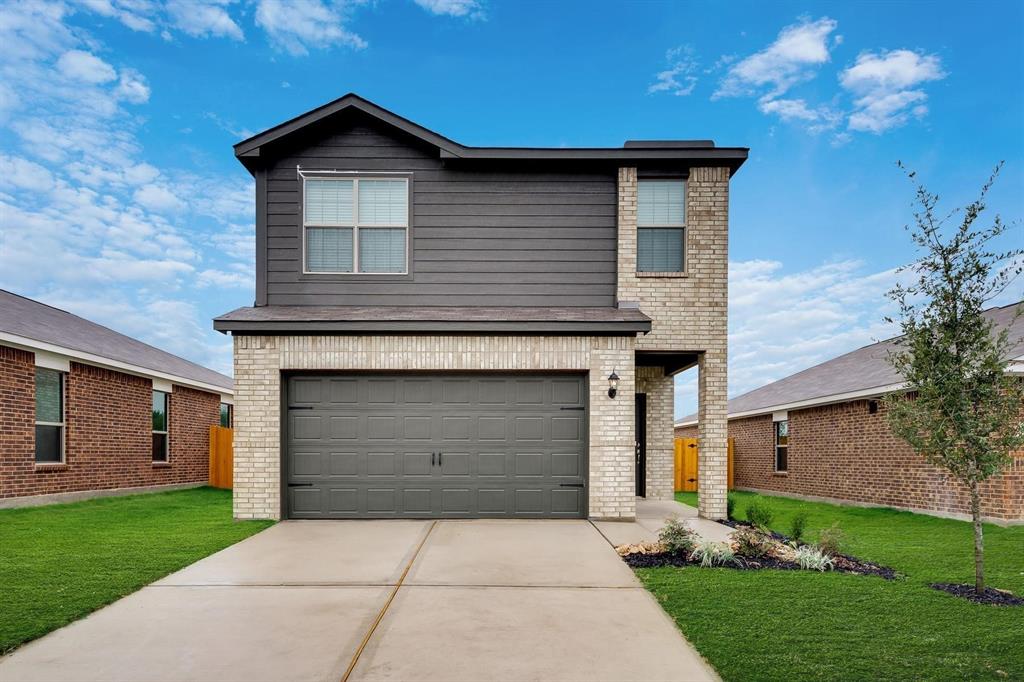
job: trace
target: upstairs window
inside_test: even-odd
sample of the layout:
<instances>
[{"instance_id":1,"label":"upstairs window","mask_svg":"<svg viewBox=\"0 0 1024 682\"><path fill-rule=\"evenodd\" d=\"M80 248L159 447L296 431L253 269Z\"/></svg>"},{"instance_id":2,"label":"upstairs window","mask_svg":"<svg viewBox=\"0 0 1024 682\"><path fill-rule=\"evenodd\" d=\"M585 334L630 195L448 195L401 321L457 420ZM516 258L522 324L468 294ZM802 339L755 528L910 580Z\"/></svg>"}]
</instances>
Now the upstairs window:
<instances>
[{"instance_id":1,"label":"upstairs window","mask_svg":"<svg viewBox=\"0 0 1024 682\"><path fill-rule=\"evenodd\" d=\"M686 214L685 209L686 183L681 179L638 180L637 213L637 273L684 273Z\"/></svg>"},{"instance_id":2,"label":"upstairs window","mask_svg":"<svg viewBox=\"0 0 1024 682\"><path fill-rule=\"evenodd\" d=\"M35 369L35 462L42 464L55 464L64 462L65 392L64 372L56 370L39 367Z\"/></svg>"},{"instance_id":3,"label":"upstairs window","mask_svg":"<svg viewBox=\"0 0 1024 682\"><path fill-rule=\"evenodd\" d=\"M351 274L403 274L407 272L409 215L408 200L408 178L370 178L304 177L304 265L306 273Z\"/></svg>"},{"instance_id":4,"label":"upstairs window","mask_svg":"<svg viewBox=\"0 0 1024 682\"><path fill-rule=\"evenodd\" d=\"M152 396L152 462L168 462L169 456L169 426L168 393L154 390Z\"/></svg>"},{"instance_id":5,"label":"upstairs window","mask_svg":"<svg viewBox=\"0 0 1024 682\"><path fill-rule=\"evenodd\" d=\"M774 468L776 472L788 472L788 420L783 420L774 422L775 432L775 466Z\"/></svg>"}]
</instances>

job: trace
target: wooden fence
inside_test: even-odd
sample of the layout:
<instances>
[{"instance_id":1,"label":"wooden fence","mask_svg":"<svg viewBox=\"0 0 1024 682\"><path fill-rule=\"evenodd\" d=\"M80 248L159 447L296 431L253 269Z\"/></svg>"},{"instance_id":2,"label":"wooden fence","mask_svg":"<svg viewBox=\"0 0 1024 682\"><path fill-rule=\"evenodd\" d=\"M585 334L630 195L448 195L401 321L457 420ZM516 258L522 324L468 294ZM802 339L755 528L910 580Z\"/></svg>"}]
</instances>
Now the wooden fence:
<instances>
[{"instance_id":1,"label":"wooden fence","mask_svg":"<svg viewBox=\"0 0 1024 682\"><path fill-rule=\"evenodd\" d=\"M698 440L694 438L675 438L675 491L698 491L699 456ZM734 489L734 439L730 437L728 441L728 489Z\"/></svg>"},{"instance_id":2,"label":"wooden fence","mask_svg":"<svg viewBox=\"0 0 1024 682\"><path fill-rule=\"evenodd\" d=\"M209 435L209 483L212 487L231 489L233 485L233 429L211 425Z\"/></svg>"}]
</instances>

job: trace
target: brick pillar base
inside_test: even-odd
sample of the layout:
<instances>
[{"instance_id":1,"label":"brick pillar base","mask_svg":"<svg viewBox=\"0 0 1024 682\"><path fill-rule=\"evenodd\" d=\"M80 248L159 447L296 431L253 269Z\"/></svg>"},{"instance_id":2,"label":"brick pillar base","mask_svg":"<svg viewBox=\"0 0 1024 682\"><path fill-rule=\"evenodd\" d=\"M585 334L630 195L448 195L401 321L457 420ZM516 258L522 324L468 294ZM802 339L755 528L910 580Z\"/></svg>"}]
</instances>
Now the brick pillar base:
<instances>
[{"instance_id":1,"label":"brick pillar base","mask_svg":"<svg viewBox=\"0 0 1024 682\"><path fill-rule=\"evenodd\" d=\"M726 354L724 350L707 350L699 356L698 440L699 454L699 510L699 515L703 518L719 520L727 518L727 438L728 434L727 411L727 377Z\"/></svg>"}]
</instances>

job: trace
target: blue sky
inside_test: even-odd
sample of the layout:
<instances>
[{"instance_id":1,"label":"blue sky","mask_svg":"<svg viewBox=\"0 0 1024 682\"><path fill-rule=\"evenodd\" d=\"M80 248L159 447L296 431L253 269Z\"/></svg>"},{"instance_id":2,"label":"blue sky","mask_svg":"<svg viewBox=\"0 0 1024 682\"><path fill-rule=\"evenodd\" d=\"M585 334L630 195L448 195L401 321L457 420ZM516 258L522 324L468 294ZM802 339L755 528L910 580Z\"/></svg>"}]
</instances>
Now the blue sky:
<instances>
[{"instance_id":1,"label":"blue sky","mask_svg":"<svg viewBox=\"0 0 1024 682\"><path fill-rule=\"evenodd\" d=\"M222 1L83 0L0 4L0 286L61 307L230 374L230 339L212 332L210 319L253 300L252 182L230 151L238 140L352 90L464 144L617 146L629 138L712 138L719 144L751 147L750 159L733 181L731 202L730 387L734 395L887 335L884 292L897 280L893 269L914 257L902 227L911 217L912 188L894 164L901 159L951 206L971 200L997 160L1007 161L989 205L1008 219L1024 218L1024 6L1020 3L696 3L540 3L504 0ZM693 372L678 379L677 416L693 409ZM1007 242L1024 243L1024 229L1018 221ZM1022 297L1019 283L1001 302Z\"/></svg>"}]
</instances>

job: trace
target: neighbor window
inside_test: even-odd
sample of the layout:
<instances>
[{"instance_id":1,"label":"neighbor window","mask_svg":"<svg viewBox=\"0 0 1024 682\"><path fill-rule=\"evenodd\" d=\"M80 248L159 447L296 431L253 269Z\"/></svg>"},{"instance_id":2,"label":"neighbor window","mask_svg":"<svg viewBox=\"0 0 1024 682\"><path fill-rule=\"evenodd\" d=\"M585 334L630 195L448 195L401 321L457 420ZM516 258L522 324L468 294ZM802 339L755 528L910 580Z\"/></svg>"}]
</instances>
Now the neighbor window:
<instances>
[{"instance_id":1,"label":"neighbor window","mask_svg":"<svg viewBox=\"0 0 1024 682\"><path fill-rule=\"evenodd\" d=\"M152 462L167 462L169 450L169 424L168 393L154 390L152 396Z\"/></svg>"},{"instance_id":2,"label":"neighbor window","mask_svg":"<svg viewBox=\"0 0 1024 682\"><path fill-rule=\"evenodd\" d=\"M637 213L637 272L683 272L685 263L685 243L686 213L685 209L686 183L681 179L638 180Z\"/></svg>"},{"instance_id":3,"label":"neighbor window","mask_svg":"<svg viewBox=\"0 0 1024 682\"><path fill-rule=\"evenodd\" d=\"M407 272L407 252L409 221L408 198L408 180L404 178L360 178L304 177L304 217L305 271L311 273L403 274Z\"/></svg>"},{"instance_id":4,"label":"neighbor window","mask_svg":"<svg viewBox=\"0 0 1024 682\"><path fill-rule=\"evenodd\" d=\"M43 464L60 463L64 461L64 415L65 411L64 398L64 373L56 370L37 367L35 371L35 462Z\"/></svg>"},{"instance_id":5,"label":"neighbor window","mask_svg":"<svg viewBox=\"0 0 1024 682\"><path fill-rule=\"evenodd\" d=\"M788 472L788 420L783 420L774 422L775 432L775 472Z\"/></svg>"},{"instance_id":6,"label":"neighbor window","mask_svg":"<svg viewBox=\"0 0 1024 682\"><path fill-rule=\"evenodd\" d=\"M220 403L220 427L231 428L233 420L233 405L226 403Z\"/></svg>"}]
</instances>

